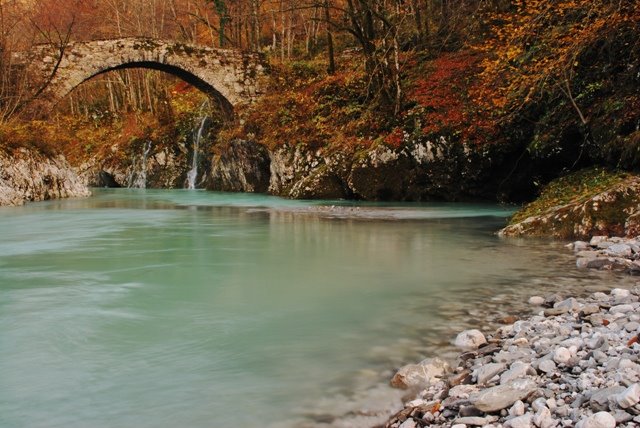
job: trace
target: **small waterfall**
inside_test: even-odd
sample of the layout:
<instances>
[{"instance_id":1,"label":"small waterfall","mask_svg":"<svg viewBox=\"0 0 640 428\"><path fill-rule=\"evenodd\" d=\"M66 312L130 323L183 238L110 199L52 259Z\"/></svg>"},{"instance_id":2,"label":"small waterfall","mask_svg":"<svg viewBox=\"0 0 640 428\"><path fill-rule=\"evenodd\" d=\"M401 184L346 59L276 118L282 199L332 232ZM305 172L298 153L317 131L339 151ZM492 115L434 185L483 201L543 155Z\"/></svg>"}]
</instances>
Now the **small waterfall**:
<instances>
[{"instance_id":1,"label":"small waterfall","mask_svg":"<svg viewBox=\"0 0 640 428\"><path fill-rule=\"evenodd\" d=\"M193 190L195 189L198 173L198 167L199 149L205 128L209 118L207 114L204 110L209 101L205 101L200 108L200 120L198 128L195 131L192 138L192 161L191 168L187 174L187 189Z\"/></svg>"},{"instance_id":2,"label":"small waterfall","mask_svg":"<svg viewBox=\"0 0 640 428\"><path fill-rule=\"evenodd\" d=\"M151 150L151 141L147 141L145 144L142 155L142 160L139 171L136 171L137 166L135 156L132 163L133 167L132 173L129 179L129 188L138 188L145 189L147 180L147 164L148 156Z\"/></svg>"}]
</instances>

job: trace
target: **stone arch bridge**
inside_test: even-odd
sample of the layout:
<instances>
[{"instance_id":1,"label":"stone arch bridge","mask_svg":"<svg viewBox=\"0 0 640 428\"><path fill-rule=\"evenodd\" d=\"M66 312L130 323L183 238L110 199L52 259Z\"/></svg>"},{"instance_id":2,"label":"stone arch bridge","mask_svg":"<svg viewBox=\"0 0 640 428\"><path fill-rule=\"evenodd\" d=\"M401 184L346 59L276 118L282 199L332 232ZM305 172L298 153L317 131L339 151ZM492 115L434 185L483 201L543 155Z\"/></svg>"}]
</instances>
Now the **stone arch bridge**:
<instances>
[{"instance_id":1,"label":"stone arch bridge","mask_svg":"<svg viewBox=\"0 0 640 428\"><path fill-rule=\"evenodd\" d=\"M225 111L232 113L235 106L253 102L263 93L267 68L265 62L259 54L242 52L237 50L219 49L171 41L143 38L124 38L118 39L68 43L62 50L48 45L40 45L31 51L25 59L30 77L39 88L33 101L34 107L40 113L50 112L60 100L70 93L77 86L97 75L114 70L130 68L145 68L163 71L178 77L219 101Z\"/></svg>"}]
</instances>

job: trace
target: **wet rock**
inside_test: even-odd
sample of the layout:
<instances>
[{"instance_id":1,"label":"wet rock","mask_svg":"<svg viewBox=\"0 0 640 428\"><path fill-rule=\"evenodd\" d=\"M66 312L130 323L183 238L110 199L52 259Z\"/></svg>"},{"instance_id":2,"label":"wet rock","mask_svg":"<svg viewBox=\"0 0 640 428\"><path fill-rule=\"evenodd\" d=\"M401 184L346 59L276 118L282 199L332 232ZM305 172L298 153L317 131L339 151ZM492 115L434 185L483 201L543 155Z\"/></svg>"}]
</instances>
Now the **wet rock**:
<instances>
[{"instance_id":1,"label":"wet rock","mask_svg":"<svg viewBox=\"0 0 640 428\"><path fill-rule=\"evenodd\" d=\"M531 297L530 297L528 302L530 305L537 306L542 306L544 303L544 298L540 296L533 296Z\"/></svg>"},{"instance_id":2,"label":"wet rock","mask_svg":"<svg viewBox=\"0 0 640 428\"><path fill-rule=\"evenodd\" d=\"M419 387L430 383L437 379L442 377L450 371L450 367L448 363L438 358L430 358L424 360L418 364L412 364L401 367L391 380L391 386L401 389L406 389L412 387Z\"/></svg>"},{"instance_id":3,"label":"wet rock","mask_svg":"<svg viewBox=\"0 0 640 428\"><path fill-rule=\"evenodd\" d=\"M458 334L454 342L454 345L459 348L465 350L470 350L479 348L482 345L487 343L486 339L483 333L478 330L473 329L464 331Z\"/></svg>"},{"instance_id":4,"label":"wet rock","mask_svg":"<svg viewBox=\"0 0 640 428\"><path fill-rule=\"evenodd\" d=\"M207 183L207 189L219 191L266 193L270 183L270 159L268 150L263 146L252 141L234 140L217 154L213 155L211 166L211 175Z\"/></svg>"},{"instance_id":5,"label":"wet rock","mask_svg":"<svg viewBox=\"0 0 640 428\"><path fill-rule=\"evenodd\" d=\"M480 410L488 413L498 411L509 407L519 400L524 400L537 389L536 383L531 379L519 379L500 385L478 392L471 397L472 404Z\"/></svg>"}]
</instances>

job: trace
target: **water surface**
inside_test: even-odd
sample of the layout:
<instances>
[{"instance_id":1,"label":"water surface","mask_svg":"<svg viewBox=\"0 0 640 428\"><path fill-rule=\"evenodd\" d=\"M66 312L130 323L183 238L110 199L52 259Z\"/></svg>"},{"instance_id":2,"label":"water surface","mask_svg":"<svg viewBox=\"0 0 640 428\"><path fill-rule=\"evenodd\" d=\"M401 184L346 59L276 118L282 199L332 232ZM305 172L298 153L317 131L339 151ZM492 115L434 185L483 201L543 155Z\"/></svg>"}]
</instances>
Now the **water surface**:
<instances>
[{"instance_id":1,"label":"water surface","mask_svg":"<svg viewBox=\"0 0 640 428\"><path fill-rule=\"evenodd\" d=\"M21 208L0 208L0 427L222 427L305 426L353 411L354 405L375 407L395 396L384 384L397 365L451 350L448 344L456 330L469 326L489 328L502 312L519 312L528 295L561 287L590 290L623 280L601 274L585 275L574 270L572 257L558 244L544 242L502 241L494 235L510 211L500 206L456 204L391 205L328 203L324 205L259 196L187 191L99 190L93 198L32 204Z\"/></svg>"}]
</instances>

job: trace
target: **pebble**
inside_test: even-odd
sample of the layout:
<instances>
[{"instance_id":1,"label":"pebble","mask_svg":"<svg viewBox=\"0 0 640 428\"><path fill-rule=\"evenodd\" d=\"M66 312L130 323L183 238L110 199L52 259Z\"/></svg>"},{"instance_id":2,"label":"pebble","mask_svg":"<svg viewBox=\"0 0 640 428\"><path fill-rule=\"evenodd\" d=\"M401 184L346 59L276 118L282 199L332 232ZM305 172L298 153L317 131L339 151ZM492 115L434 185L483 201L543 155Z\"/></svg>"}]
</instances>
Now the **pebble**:
<instances>
[{"instance_id":1,"label":"pebble","mask_svg":"<svg viewBox=\"0 0 640 428\"><path fill-rule=\"evenodd\" d=\"M640 283L632 290L617 288L608 293L598 292L584 298L563 298L557 295L529 297L531 307L544 306L545 310L537 315L526 317L487 335L479 330L462 331L455 339L456 346L467 351L457 360L456 376L433 376L413 400L409 398L401 416L386 425L390 428L405 428L406 421L419 417L415 426L449 427L556 428L570 427L583 428L614 428L617 424L628 427L640 425L640 343L635 343L640 327ZM615 242L606 237L596 238L589 243L574 244L576 252L608 250L610 254L624 250L619 244L631 245L621 239ZM598 255L593 260L613 258Z\"/></svg>"},{"instance_id":2,"label":"pebble","mask_svg":"<svg viewBox=\"0 0 640 428\"><path fill-rule=\"evenodd\" d=\"M532 369L531 365L523 362L517 361L512 364L510 369L500 375L500 384L504 384L509 382L515 379L524 377L528 375L535 375L535 370Z\"/></svg>"},{"instance_id":3,"label":"pebble","mask_svg":"<svg viewBox=\"0 0 640 428\"><path fill-rule=\"evenodd\" d=\"M616 428L616 423L615 419L609 412L599 412L591 416L585 418L581 420L576 424L576 428Z\"/></svg>"},{"instance_id":4,"label":"pebble","mask_svg":"<svg viewBox=\"0 0 640 428\"><path fill-rule=\"evenodd\" d=\"M594 238L588 243L581 241L574 242L572 246L577 258L576 265L579 269L594 269L621 270L632 272L640 270L640 262L634 259L637 254L636 250L640 250L636 239L631 239L599 236Z\"/></svg>"},{"instance_id":5,"label":"pebble","mask_svg":"<svg viewBox=\"0 0 640 428\"><path fill-rule=\"evenodd\" d=\"M554 361L549 359L540 362L538 366L539 370L548 374L553 373L556 369L556 365Z\"/></svg>"},{"instance_id":6,"label":"pebble","mask_svg":"<svg viewBox=\"0 0 640 428\"><path fill-rule=\"evenodd\" d=\"M505 422L504 427L507 428L534 428L533 423L533 415L528 414L526 415L519 416Z\"/></svg>"},{"instance_id":7,"label":"pebble","mask_svg":"<svg viewBox=\"0 0 640 428\"><path fill-rule=\"evenodd\" d=\"M485 384L493 378L506 370L507 366L503 363L491 363L482 366L474 371L473 374L476 379L477 384Z\"/></svg>"},{"instance_id":8,"label":"pebble","mask_svg":"<svg viewBox=\"0 0 640 428\"><path fill-rule=\"evenodd\" d=\"M505 384L492 387L479 392L475 394L471 397L471 402L475 407L484 412L489 413L504 409L512 405L519 400L523 400L533 393L537 389L537 385L535 381L531 379L517 379Z\"/></svg>"},{"instance_id":9,"label":"pebble","mask_svg":"<svg viewBox=\"0 0 640 428\"><path fill-rule=\"evenodd\" d=\"M543 297L539 296L533 296L529 298L528 302L530 305L537 306L541 306L544 304L545 300Z\"/></svg>"},{"instance_id":10,"label":"pebble","mask_svg":"<svg viewBox=\"0 0 640 428\"><path fill-rule=\"evenodd\" d=\"M616 402L622 409L626 409L640 402L640 384L636 383L630 386L622 392L616 397Z\"/></svg>"},{"instance_id":11,"label":"pebble","mask_svg":"<svg viewBox=\"0 0 640 428\"><path fill-rule=\"evenodd\" d=\"M517 400L510 409L509 411L509 415L511 416L515 416L515 417L524 415L525 411L525 407L523 402L521 400Z\"/></svg>"},{"instance_id":12,"label":"pebble","mask_svg":"<svg viewBox=\"0 0 640 428\"><path fill-rule=\"evenodd\" d=\"M458 334L454 342L455 346L463 350L473 350L477 349L482 345L487 343L486 339L483 333L476 329L464 331Z\"/></svg>"},{"instance_id":13,"label":"pebble","mask_svg":"<svg viewBox=\"0 0 640 428\"><path fill-rule=\"evenodd\" d=\"M559 347L554 351L553 356L553 360L558 364L564 364L568 363L571 358L571 353L567 348L563 347Z\"/></svg>"}]
</instances>

